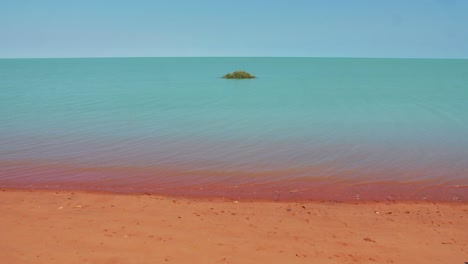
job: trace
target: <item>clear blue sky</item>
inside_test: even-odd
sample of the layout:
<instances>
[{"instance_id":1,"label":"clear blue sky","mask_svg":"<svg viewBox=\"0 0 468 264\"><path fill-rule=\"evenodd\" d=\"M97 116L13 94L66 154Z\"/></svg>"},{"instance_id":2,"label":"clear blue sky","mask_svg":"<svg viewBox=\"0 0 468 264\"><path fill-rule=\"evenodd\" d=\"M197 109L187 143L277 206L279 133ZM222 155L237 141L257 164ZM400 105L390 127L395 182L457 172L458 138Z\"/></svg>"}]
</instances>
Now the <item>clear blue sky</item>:
<instances>
[{"instance_id":1,"label":"clear blue sky","mask_svg":"<svg viewBox=\"0 0 468 264\"><path fill-rule=\"evenodd\" d=\"M468 58L468 0L235 0L126 0L0 0L0 57L107 57L148 56L286 56L329 57L402 57L425 58Z\"/></svg>"}]
</instances>

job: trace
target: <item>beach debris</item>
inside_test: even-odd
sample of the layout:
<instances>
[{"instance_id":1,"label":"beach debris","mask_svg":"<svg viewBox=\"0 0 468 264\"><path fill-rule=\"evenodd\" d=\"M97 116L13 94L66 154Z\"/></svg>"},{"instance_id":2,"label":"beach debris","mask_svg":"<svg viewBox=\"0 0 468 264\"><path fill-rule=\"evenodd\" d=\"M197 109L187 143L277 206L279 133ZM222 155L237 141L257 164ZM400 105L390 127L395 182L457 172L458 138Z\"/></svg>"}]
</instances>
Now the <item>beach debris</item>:
<instances>
[{"instance_id":1,"label":"beach debris","mask_svg":"<svg viewBox=\"0 0 468 264\"><path fill-rule=\"evenodd\" d=\"M237 204L240 203L236 200L232 202L235 204Z\"/></svg>"},{"instance_id":2,"label":"beach debris","mask_svg":"<svg viewBox=\"0 0 468 264\"><path fill-rule=\"evenodd\" d=\"M380 212L379 211L375 211L375 214L380 215Z\"/></svg>"},{"instance_id":3,"label":"beach debris","mask_svg":"<svg viewBox=\"0 0 468 264\"><path fill-rule=\"evenodd\" d=\"M56 209L63 209L63 207L59 207Z\"/></svg>"},{"instance_id":4,"label":"beach debris","mask_svg":"<svg viewBox=\"0 0 468 264\"><path fill-rule=\"evenodd\" d=\"M83 206L79 204L80 205L76 205L75 208L82 208Z\"/></svg>"},{"instance_id":5,"label":"beach debris","mask_svg":"<svg viewBox=\"0 0 468 264\"><path fill-rule=\"evenodd\" d=\"M363 239L364 241L376 243L376 241L368 237L367 237Z\"/></svg>"}]
</instances>

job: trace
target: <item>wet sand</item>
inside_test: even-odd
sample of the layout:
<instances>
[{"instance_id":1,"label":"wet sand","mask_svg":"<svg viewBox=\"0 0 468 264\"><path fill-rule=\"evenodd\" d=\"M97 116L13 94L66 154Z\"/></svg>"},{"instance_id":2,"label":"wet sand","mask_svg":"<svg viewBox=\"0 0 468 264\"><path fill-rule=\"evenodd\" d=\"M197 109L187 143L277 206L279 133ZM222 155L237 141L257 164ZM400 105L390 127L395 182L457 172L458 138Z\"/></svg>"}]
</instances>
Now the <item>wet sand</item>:
<instances>
[{"instance_id":1,"label":"wet sand","mask_svg":"<svg viewBox=\"0 0 468 264\"><path fill-rule=\"evenodd\" d=\"M346 202L238 201L228 199L188 198L148 195L131 195L62 191L17 190L5 189L0 192L0 259L2 263L412 263L463 263L468 260L468 204L463 202Z\"/></svg>"}]
</instances>

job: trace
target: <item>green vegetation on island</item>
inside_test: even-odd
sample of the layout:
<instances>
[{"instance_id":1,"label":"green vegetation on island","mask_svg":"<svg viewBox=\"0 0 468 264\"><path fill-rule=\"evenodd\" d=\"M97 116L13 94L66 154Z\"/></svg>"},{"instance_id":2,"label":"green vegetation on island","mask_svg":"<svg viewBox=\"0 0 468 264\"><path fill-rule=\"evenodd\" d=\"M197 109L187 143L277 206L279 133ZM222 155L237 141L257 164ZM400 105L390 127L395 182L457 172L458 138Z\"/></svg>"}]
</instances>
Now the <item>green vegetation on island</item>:
<instances>
[{"instance_id":1,"label":"green vegetation on island","mask_svg":"<svg viewBox=\"0 0 468 264\"><path fill-rule=\"evenodd\" d=\"M228 79L252 79L257 77L255 76L254 76L247 72L243 71L235 71L231 73L229 73L223 76L223 78Z\"/></svg>"}]
</instances>

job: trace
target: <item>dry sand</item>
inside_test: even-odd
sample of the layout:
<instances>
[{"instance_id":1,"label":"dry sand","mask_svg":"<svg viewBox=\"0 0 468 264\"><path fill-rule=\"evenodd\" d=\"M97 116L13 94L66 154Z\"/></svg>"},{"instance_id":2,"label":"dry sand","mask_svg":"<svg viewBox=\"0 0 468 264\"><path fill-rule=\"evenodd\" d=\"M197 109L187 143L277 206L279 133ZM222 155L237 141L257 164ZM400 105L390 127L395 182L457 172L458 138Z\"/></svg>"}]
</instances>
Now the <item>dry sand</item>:
<instances>
[{"instance_id":1,"label":"dry sand","mask_svg":"<svg viewBox=\"0 0 468 264\"><path fill-rule=\"evenodd\" d=\"M1 190L0 195L0 263L7 263L330 263L439 263L462 264L468 260L468 203L391 202L370 202L348 203L324 202L281 202L243 201L177 198L143 195L124 195L61 191Z\"/></svg>"}]
</instances>

